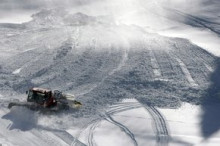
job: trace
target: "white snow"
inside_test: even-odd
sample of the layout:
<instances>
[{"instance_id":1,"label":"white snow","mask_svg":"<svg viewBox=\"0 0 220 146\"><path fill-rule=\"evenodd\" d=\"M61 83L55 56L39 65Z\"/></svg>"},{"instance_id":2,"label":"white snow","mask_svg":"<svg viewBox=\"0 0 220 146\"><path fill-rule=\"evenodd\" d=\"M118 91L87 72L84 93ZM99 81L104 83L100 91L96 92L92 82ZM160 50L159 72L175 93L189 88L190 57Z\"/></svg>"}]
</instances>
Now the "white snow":
<instances>
[{"instance_id":1,"label":"white snow","mask_svg":"<svg viewBox=\"0 0 220 146\"><path fill-rule=\"evenodd\" d=\"M139 146L150 145L155 145L156 138L155 135L155 131L153 121L154 120L148 112L144 107L138 107L134 109L127 108L127 110L113 114L111 117L114 121L109 120L108 118L94 123L82 131L80 132L79 139L83 143L88 145L92 143L98 146L106 145L110 146L125 145L135 145L134 140ZM204 139L200 130L200 127L202 110L200 106L184 103L180 108L176 109L166 109L158 108L158 110L163 116L167 125L166 125L169 131L170 142L169 143L170 146L196 145L217 146L220 141L220 131L214 134L208 139ZM119 107L121 107L131 104L139 104L137 100L131 99L127 99L118 104L126 104ZM76 128L72 128L67 131L75 137L80 130ZM119 105L115 104L106 111L111 111L115 109ZM133 135L134 139L132 139Z\"/></svg>"},{"instance_id":2,"label":"white snow","mask_svg":"<svg viewBox=\"0 0 220 146\"><path fill-rule=\"evenodd\" d=\"M137 100L133 99L126 99L118 105L117 104L110 107L107 111L107 113L112 111L117 110L118 106L122 108L125 108L125 111L119 111L112 115L108 115L114 120L112 120L107 117L101 120L102 121L97 121L93 123L88 127L82 131L76 128L72 128L67 130L70 134L76 137L82 142L89 145L92 143L97 145L98 146L106 145L111 146L124 145L128 145L128 146L136 144L140 145L155 145L155 141L156 139L154 136L154 130L152 126L152 119L148 112L147 112L145 108L137 106L135 109L132 109L132 106L136 104L140 104ZM126 104L130 105L131 103L130 108L126 106ZM125 105L120 105L120 104L124 104Z\"/></svg>"},{"instance_id":3,"label":"white snow","mask_svg":"<svg viewBox=\"0 0 220 146\"><path fill-rule=\"evenodd\" d=\"M187 0L158 0L154 1L146 0L103 0L72 2L64 0L64 8L58 8L44 9L30 17L30 13L1 15L0 20L0 133L0 145L35 146L67 145L112 146L131 146L161 145L180 146L190 145L207 146L218 146L220 142L219 109L211 100L208 109L203 100L209 99L215 96L217 102L219 94L219 75L220 39L220 22L219 1L197 0L193 1ZM73 109L55 114L44 114L39 111L32 111L25 108L17 108L7 109L8 103L15 100L26 101L25 91L34 86L40 86L53 89L58 89L76 96L76 99L82 103L82 107L77 110ZM2 24L1 22L16 23L21 24Z\"/></svg>"},{"instance_id":4,"label":"white snow","mask_svg":"<svg viewBox=\"0 0 220 146\"><path fill-rule=\"evenodd\" d=\"M164 116L169 127L170 133L172 138L178 141L180 141L191 144L192 145L196 145L201 146L199 145L211 146L215 146L219 145L220 141L220 131L217 132L210 137L211 138L205 139L203 137L200 129L201 117L202 112L201 106L191 105L187 103L185 103L178 109L159 109L159 110ZM170 146L174 145L174 146L178 145L177 143L173 142L174 143L171 142Z\"/></svg>"},{"instance_id":5,"label":"white snow","mask_svg":"<svg viewBox=\"0 0 220 146\"><path fill-rule=\"evenodd\" d=\"M189 40L193 43L197 45L206 50L214 55L219 57L220 55L220 50L219 46L220 42L220 37L216 34L212 32L209 31L211 30L207 30L198 28L188 27L190 26L179 25L181 26L177 26L177 28L176 28L165 30L160 31L158 32L161 36L162 35L170 37L174 37L185 38Z\"/></svg>"},{"instance_id":6,"label":"white snow","mask_svg":"<svg viewBox=\"0 0 220 146\"><path fill-rule=\"evenodd\" d=\"M19 24L27 22L31 20L32 20L31 15L35 12L24 13L12 11L9 13L6 14L8 15L4 14L6 15L2 17L1 15L0 19L1 17L0 22L1 23L10 23Z\"/></svg>"},{"instance_id":7,"label":"white snow","mask_svg":"<svg viewBox=\"0 0 220 146\"><path fill-rule=\"evenodd\" d=\"M13 72L12 74L19 74L22 69L23 68L19 68L14 71Z\"/></svg>"}]
</instances>

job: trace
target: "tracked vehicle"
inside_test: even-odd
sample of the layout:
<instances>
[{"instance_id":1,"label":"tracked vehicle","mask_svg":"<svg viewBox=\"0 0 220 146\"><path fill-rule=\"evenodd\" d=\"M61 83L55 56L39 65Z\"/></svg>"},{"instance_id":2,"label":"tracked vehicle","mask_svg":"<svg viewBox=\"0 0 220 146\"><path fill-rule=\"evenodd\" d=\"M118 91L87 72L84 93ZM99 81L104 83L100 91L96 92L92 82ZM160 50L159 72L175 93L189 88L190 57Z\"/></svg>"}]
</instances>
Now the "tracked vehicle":
<instances>
[{"instance_id":1,"label":"tracked vehicle","mask_svg":"<svg viewBox=\"0 0 220 146\"><path fill-rule=\"evenodd\" d=\"M19 106L26 107L32 110L43 110L52 111L67 110L71 108L79 108L83 105L78 101L76 101L74 95L67 94L63 94L61 91L55 90L53 91L48 89L40 88L34 87L36 88L32 88L27 91L26 90L27 97L27 101L25 102L10 102L8 106L9 109L15 106Z\"/></svg>"}]
</instances>

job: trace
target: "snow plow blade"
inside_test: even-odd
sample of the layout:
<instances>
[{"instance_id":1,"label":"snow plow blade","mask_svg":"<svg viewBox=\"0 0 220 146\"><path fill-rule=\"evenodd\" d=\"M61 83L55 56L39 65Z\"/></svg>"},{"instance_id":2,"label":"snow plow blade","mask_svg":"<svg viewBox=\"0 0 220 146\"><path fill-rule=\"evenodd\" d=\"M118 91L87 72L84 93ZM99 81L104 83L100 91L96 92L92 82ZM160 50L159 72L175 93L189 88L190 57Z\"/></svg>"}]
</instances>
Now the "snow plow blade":
<instances>
[{"instance_id":1,"label":"snow plow blade","mask_svg":"<svg viewBox=\"0 0 220 146\"><path fill-rule=\"evenodd\" d=\"M81 103L75 100L71 107L74 108L79 108L83 105Z\"/></svg>"},{"instance_id":2,"label":"snow plow blade","mask_svg":"<svg viewBox=\"0 0 220 146\"><path fill-rule=\"evenodd\" d=\"M82 106L81 102L75 100L75 96L70 94L62 94L62 98L60 98L60 102L63 102L69 105L70 107L75 108L80 108Z\"/></svg>"}]
</instances>

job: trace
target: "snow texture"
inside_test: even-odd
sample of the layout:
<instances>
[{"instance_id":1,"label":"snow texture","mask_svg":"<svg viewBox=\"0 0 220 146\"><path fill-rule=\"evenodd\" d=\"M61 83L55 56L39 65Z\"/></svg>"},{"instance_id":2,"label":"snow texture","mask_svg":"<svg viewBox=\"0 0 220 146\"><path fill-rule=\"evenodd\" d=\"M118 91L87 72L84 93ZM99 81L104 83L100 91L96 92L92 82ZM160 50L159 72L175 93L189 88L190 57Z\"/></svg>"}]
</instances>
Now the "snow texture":
<instances>
[{"instance_id":1,"label":"snow texture","mask_svg":"<svg viewBox=\"0 0 220 146\"><path fill-rule=\"evenodd\" d=\"M40 145L104 146L132 145L139 146L154 145L163 146L196 145L217 146L220 141L220 117L219 113L220 103L220 51L219 47L220 41L219 36L220 32L219 7L220 3L216 0L211 1L203 0L197 0L189 4L189 0L184 1L164 0L150 1L134 0L120 1L116 0L94 1L85 0L74 2L74 9L70 9L72 2L66 2L64 7L53 8L43 7L46 8L32 15L32 19L21 24L1 23L0 28L0 134L0 144L5 145L31 146ZM25 91L32 87L42 87L61 90L66 93L74 95L83 105L80 109L72 109L68 111L54 114L44 114L40 112L35 112L25 108L15 107L10 110L6 108L10 101L26 101Z\"/></svg>"}]
</instances>

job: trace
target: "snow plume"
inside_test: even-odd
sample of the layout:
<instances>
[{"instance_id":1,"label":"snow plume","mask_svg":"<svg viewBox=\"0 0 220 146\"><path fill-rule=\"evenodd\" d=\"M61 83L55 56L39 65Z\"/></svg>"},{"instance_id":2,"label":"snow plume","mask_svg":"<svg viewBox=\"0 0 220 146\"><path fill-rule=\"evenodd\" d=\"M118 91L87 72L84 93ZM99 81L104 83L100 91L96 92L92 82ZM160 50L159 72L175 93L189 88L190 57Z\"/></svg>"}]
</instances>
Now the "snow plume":
<instances>
[{"instance_id":1,"label":"snow plume","mask_svg":"<svg viewBox=\"0 0 220 146\"><path fill-rule=\"evenodd\" d=\"M102 35L107 37L105 39L114 40L115 34L124 40L118 42L125 42L123 45L127 46L128 41L137 39L141 37L145 39L143 36L147 36L145 32L158 33L162 35L174 37L179 37L188 39L192 42L203 48L210 50L214 55L218 51L219 37L212 33L220 32L220 28L217 30L212 28L217 26L220 14L218 16L220 3L216 0L209 1L207 0L132 0L55 0L26 0L18 1L14 0L2 1L0 0L0 22L19 22L30 21L31 15L34 23L30 28L37 24L50 24L50 26L60 24L71 24L78 27L82 25L98 24L96 22L105 22L105 25L101 25L97 26L99 30L94 30L94 25L91 31L95 31L95 34L103 39ZM111 26L111 33L110 37L103 33L105 29L109 30L107 26ZM79 31L76 36L83 35L85 36L83 42L87 41L86 37L91 38L88 33L83 34ZM62 10L67 10L71 15L64 13L63 15ZM134 30L134 26L140 30ZM210 21L203 21L203 18ZM28 13L30 17L26 17ZM207 37L200 37L205 35ZM36 13L40 11L42 13ZM130 40L127 40L128 36Z\"/></svg>"},{"instance_id":2,"label":"snow plume","mask_svg":"<svg viewBox=\"0 0 220 146\"><path fill-rule=\"evenodd\" d=\"M179 11L190 12L194 13L198 12L201 8L205 0L197 0L193 1L187 0L135 0L104 0L102 1L98 0L92 1L86 0L78 2L76 1L72 2L66 0L67 8L71 10L75 13L79 11L83 13L95 16L102 15L109 16L113 18L116 24L120 24L133 25L142 26L154 29L162 29L166 27L172 27L173 22L175 22L175 16L174 18L172 12L168 11L167 8L175 9ZM173 20L169 21L171 16Z\"/></svg>"},{"instance_id":3,"label":"snow plume","mask_svg":"<svg viewBox=\"0 0 220 146\"><path fill-rule=\"evenodd\" d=\"M166 12L162 8L163 6L167 6L176 8L180 8L186 10L196 10L200 7L203 0L193 0L195 1L187 0L101 0L61 0L63 1L57 0L18 0L20 1L14 0L10 0L4 1L0 0L0 20L9 16L14 19L16 18L12 15L19 15L20 19L24 14L33 13L42 9L49 9L57 7L62 7L68 9L72 9L73 11L87 13L85 14L100 15L106 15L113 16L118 23L132 24L139 25L144 25L149 24L153 26L157 23L161 25L160 15L164 15Z\"/></svg>"}]
</instances>

